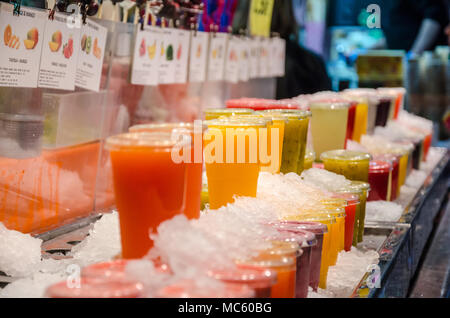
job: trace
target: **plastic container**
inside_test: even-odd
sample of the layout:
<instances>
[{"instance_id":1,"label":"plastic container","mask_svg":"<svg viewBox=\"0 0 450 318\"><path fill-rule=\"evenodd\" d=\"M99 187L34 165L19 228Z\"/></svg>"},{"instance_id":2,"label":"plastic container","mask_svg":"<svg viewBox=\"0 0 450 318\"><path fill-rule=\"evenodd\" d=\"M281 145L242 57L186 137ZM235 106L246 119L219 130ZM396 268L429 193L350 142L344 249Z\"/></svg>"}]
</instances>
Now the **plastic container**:
<instances>
[{"instance_id":1,"label":"plastic container","mask_svg":"<svg viewBox=\"0 0 450 318\"><path fill-rule=\"evenodd\" d=\"M252 114L253 110L252 109L240 108L209 108L211 109L207 109L203 110L205 120L210 120L217 119L222 116L229 116L241 114Z\"/></svg>"},{"instance_id":2,"label":"plastic container","mask_svg":"<svg viewBox=\"0 0 450 318\"><path fill-rule=\"evenodd\" d=\"M390 182L390 190L391 190L387 198L388 201L393 201L397 199L397 198L400 194L399 180L400 170L400 164L401 156L399 156L392 154L380 154L382 155L378 155L374 156L374 159L377 160L385 161L390 163L392 167Z\"/></svg>"},{"instance_id":3,"label":"plastic container","mask_svg":"<svg viewBox=\"0 0 450 318\"><path fill-rule=\"evenodd\" d=\"M175 163L172 158L171 153L175 146L181 146L178 142L173 140L170 134L164 133L128 133L107 138L106 147L110 152L113 173L115 197L119 215L123 258L130 259L143 257L153 245L153 241L149 238L149 232L154 232L162 222L184 212L186 198L187 174L186 163Z\"/></svg>"},{"instance_id":4,"label":"plastic container","mask_svg":"<svg viewBox=\"0 0 450 318\"><path fill-rule=\"evenodd\" d=\"M345 211L345 220L344 243L344 251L350 251L352 246L355 227L355 222L357 214L356 215L357 210L359 213L360 205L359 196L352 193L347 193L343 192L341 193L337 193L333 195L337 197L346 200Z\"/></svg>"},{"instance_id":5,"label":"plastic container","mask_svg":"<svg viewBox=\"0 0 450 318\"><path fill-rule=\"evenodd\" d=\"M355 120L356 114L357 102L351 102L350 105L348 112L347 132L346 133L346 143L348 139L353 139L353 135L355 126ZM346 149L346 144L345 145L344 149L345 147Z\"/></svg>"},{"instance_id":6,"label":"plastic container","mask_svg":"<svg viewBox=\"0 0 450 318\"><path fill-rule=\"evenodd\" d=\"M376 118L375 122L375 126L382 126L382 127L386 126L387 122L389 118L389 115L392 102L391 97L383 95L380 95L379 98L377 108Z\"/></svg>"},{"instance_id":7,"label":"plastic container","mask_svg":"<svg viewBox=\"0 0 450 318\"><path fill-rule=\"evenodd\" d=\"M370 162L371 156L367 153L359 152L347 150L333 150L322 153L321 160L324 164L325 169L332 172L345 176L347 179L367 182L368 180L369 160Z\"/></svg>"},{"instance_id":8,"label":"plastic container","mask_svg":"<svg viewBox=\"0 0 450 318\"><path fill-rule=\"evenodd\" d=\"M360 211L358 221L357 242L357 243L362 242L364 233L364 223L365 219L366 203L368 195L371 189L370 184L365 182L359 181L352 181L352 184L347 188L352 189L359 190L361 191L360 200Z\"/></svg>"},{"instance_id":9,"label":"plastic container","mask_svg":"<svg viewBox=\"0 0 450 318\"><path fill-rule=\"evenodd\" d=\"M55 284L48 287L45 293L45 296L51 298L138 298L143 296L144 289L142 284L134 282L128 281L111 280L82 277L80 281L79 289L75 286L70 286L66 280Z\"/></svg>"},{"instance_id":10,"label":"plastic container","mask_svg":"<svg viewBox=\"0 0 450 318\"><path fill-rule=\"evenodd\" d=\"M304 170L310 169L314 166L313 165L315 158L315 152L310 150L306 150L304 162Z\"/></svg>"},{"instance_id":11,"label":"plastic container","mask_svg":"<svg viewBox=\"0 0 450 318\"><path fill-rule=\"evenodd\" d=\"M232 270L213 270L208 272L208 276L229 284L243 285L255 291L255 298L270 298L272 286L276 284L277 280L277 275L275 271L250 266L238 265L236 269Z\"/></svg>"},{"instance_id":12,"label":"plastic container","mask_svg":"<svg viewBox=\"0 0 450 318\"><path fill-rule=\"evenodd\" d=\"M378 160L374 160L370 162L369 171L369 182L371 189L367 201L377 201L379 200L388 201L389 199L392 186L391 181L392 170L392 166L389 162Z\"/></svg>"},{"instance_id":13,"label":"plastic container","mask_svg":"<svg viewBox=\"0 0 450 318\"><path fill-rule=\"evenodd\" d=\"M314 151L319 158L323 152L336 149L344 149L346 142L348 115L350 104L346 102L338 102L330 101L332 102L326 101L314 101L309 104L312 113L311 124L312 138Z\"/></svg>"},{"instance_id":14,"label":"plastic container","mask_svg":"<svg viewBox=\"0 0 450 318\"><path fill-rule=\"evenodd\" d=\"M186 199L186 203L183 212L189 220L199 218L200 214L202 181L203 163L203 136L206 126L200 125L196 127L190 123L165 123L163 124L146 124L133 126L129 128L129 132L161 132L170 133L175 137L179 138L183 134L189 136L191 143L190 152L186 157L187 180ZM184 151L182 156L185 156Z\"/></svg>"}]
</instances>

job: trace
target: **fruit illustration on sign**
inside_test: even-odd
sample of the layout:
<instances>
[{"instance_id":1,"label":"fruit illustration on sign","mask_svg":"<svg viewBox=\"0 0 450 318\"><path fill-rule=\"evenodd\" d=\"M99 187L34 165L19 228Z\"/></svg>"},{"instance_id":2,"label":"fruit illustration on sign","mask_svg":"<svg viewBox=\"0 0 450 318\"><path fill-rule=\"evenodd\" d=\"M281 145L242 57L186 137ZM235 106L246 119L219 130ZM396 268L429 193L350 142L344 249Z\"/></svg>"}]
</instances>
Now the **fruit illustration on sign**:
<instances>
[{"instance_id":1,"label":"fruit illustration on sign","mask_svg":"<svg viewBox=\"0 0 450 318\"><path fill-rule=\"evenodd\" d=\"M91 36L88 36L86 42L86 54L90 54L92 46L92 40Z\"/></svg>"},{"instance_id":2,"label":"fruit illustration on sign","mask_svg":"<svg viewBox=\"0 0 450 318\"><path fill-rule=\"evenodd\" d=\"M98 39L96 38L95 37L93 51L93 55L98 59L102 58L101 57L102 50L101 49L98 45Z\"/></svg>"},{"instance_id":3,"label":"fruit illustration on sign","mask_svg":"<svg viewBox=\"0 0 450 318\"><path fill-rule=\"evenodd\" d=\"M153 44L150 46L148 46L148 55L150 60L153 60L156 54L156 40L154 40Z\"/></svg>"},{"instance_id":4,"label":"fruit illustration on sign","mask_svg":"<svg viewBox=\"0 0 450 318\"><path fill-rule=\"evenodd\" d=\"M168 45L166 52L166 60L168 61L172 61L173 59L173 47L170 43L170 45Z\"/></svg>"},{"instance_id":5,"label":"fruit illustration on sign","mask_svg":"<svg viewBox=\"0 0 450 318\"><path fill-rule=\"evenodd\" d=\"M160 56L163 57L165 52L165 49L163 41L161 44L161 49Z\"/></svg>"},{"instance_id":6,"label":"fruit illustration on sign","mask_svg":"<svg viewBox=\"0 0 450 318\"><path fill-rule=\"evenodd\" d=\"M143 38L140 45L139 52L139 56L141 57L145 55L146 49L145 39Z\"/></svg>"},{"instance_id":7,"label":"fruit illustration on sign","mask_svg":"<svg viewBox=\"0 0 450 318\"><path fill-rule=\"evenodd\" d=\"M182 46L180 43L177 50L177 60L180 60L182 55Z\"/></svg>"},{"instance_id":8,"label":"fruit illustration on sign","mask_svg":"<svg viewBox=\"0 0 450 318\"><path fill-rule=\"evenodd\" d=\"M86 47L87 37L85 34L82 36L81 43L81 47L82 51L85 51Z\"/></svg>"},{"instance_id":9,"label":"fruit illustration on sign","mask_svg":"<svg viewBox=\"0 0 450 318\"><path fill-rule=\"evenodd\" d=\"M238 59L237 55L235 50L231 50L230 53L229 60L232 61L237 61Z\"/></svg>"},{"instance_id":10,"label":"fruit illustration on sign","mask_svg":"<svg viewBox=\"0 0 450 318\"><path fill-rule=\"evenodd\" d=\"M196 53L196 57L199 58L201 57L202 52L202 48L201 44L198 44Z\"/></svg>"},{"instance_id":11,"label":"fruit illustration on sign","mask_svg":"<svg viewBox=\"0 0 450 318\"><path fill-rule=\"evenodd\" d=\"M20 38L13 34L11 26L8 24L5 29L4 32L4 42L6 46L14 49L18 49L20 46Z\"/></svg>"},{"instance_id":12,"label":"fruit illustration on sign","mask_svg":"<svg viewBox=\"0 0 450 318\"><path fill-rule=\"evenodd\" d=\"M213 49L212 54L212 58L215 59L217 57L218 51L217 49Z\"/></svg>"},{"instance_id":13,"label":"fruit illustration on sign","mask_svg":"<svg viewBox=\"0 0 450 318\"><path fill-rule=\"evenodd\" d=\"M26 40L24 40L24 44L26 48L26 49L30 50L35 48L38 42L39 34L37 28L32 28L32 29L28 31Z\"/></svg>"},{"instance_id":14,"label":"fruit illustration on sign","mask_svg":"<svg viewBox=\"0 0 450 318\"><path fill-rule=\"evenodd\" d=\"M53 52L57 52L60 48L62 43L62 33L59 31L57 31L53 33L52 37L52 41L49 42L49 46L51 51Z\"/></svg>"},{"instance_id":15,"label":"fruit illustration on sign","mask_svg":"<svg viewBox=\"0 0 450 318\"><path fill-rule=\"evenodd\" d=\"M71 38L70 37L68 41L63 47L63 51L62 51L65 58L68 59L72 56L73 52L73 39Z\"/></svg>"}]
</instances>

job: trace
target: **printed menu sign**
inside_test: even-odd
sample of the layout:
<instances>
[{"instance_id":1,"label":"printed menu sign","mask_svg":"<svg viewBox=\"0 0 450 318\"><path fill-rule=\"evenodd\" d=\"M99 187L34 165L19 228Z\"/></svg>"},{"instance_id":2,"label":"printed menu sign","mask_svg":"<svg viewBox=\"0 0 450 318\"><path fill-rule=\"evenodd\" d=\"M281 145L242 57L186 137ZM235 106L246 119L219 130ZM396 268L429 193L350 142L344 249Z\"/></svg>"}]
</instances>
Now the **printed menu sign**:
<instances>
[{"instance_id":1,"label":"printed menu sign","mask_svg":"<svg viewBox=\"0 0 450 318\"><path fill-rule=\"evenodd\" d=\"M176 50L175 69L175 83L186 83L187 79L188 71L189 51L190 47L190 32L185 30L177 30L178 46Z\"/></svg>"},{"instance_id":2,"label":"printed menu sign","mask_svg":"<svg viewBox=\"0 0 450 318\"><path fill-rule=\"evenodd\" d=\"M178 38L176 35L176 30L169 28L163 28L160 30L161 36L160 49L159 51L160 55L158 73L158 84L170 84L175 82L175 61L177 56L178 42Z\"/></svg>"},{"instance_id":3,"label":"printed menu sign","mask_svg":"<svg viewBox=\"0 0 450 318\"><path fill-rule=\"evenodd\" d=\"M80 50L80 34L81 28L76 25L75 19L70 16L64 15L60 13L55 13L54 20L47 19L43 39L43 43L38 83L39 87L70 90L74 90L75 84L75 77L78 57Z\"/></svg>"},{"instance_id":4,"label":"printed menu sign","mask_svg":"<svg viewBox=\"0 0 450 318\"><path fill-rule=\"evenodd\" d=\"M161 52L161 38L160 29L152 26L146 27L142 31L139 25L137 27L137 31L134 49L132 68L131 83L138 85L157 85L158 83L159 60L161 55L164 55L164 52Z\"/></svg>"},{"instance_id":5,"label":"printed menu sign","mask_svg":"<svg viewBox=\"0 0 450 318\"><path fill-rule=\"evenodd\" d=\"M284 77L285 75L285 69L286 49L286 41L283 39L279 38L278 41L278 59L277 57L278 63L278 70L277 75L281 77Z\"/></svg>"},{"instance_id":6,"label":"printed menu sign","mask_svg":"<svg viewBox=\"0 0 450 318\"><path fill-rule=\"evenodd\" d=\"M259 56L259 77L269 77L269 64L273 61L270 61L269 54L270 54L269 39L265 38L261 38L259 42L260 49Z\"/></svg>"},{"instance_id":7,"label":"printed menu sign","mask_svg":"<svg viewBox=\"0 0 450 318\"><path fill-rule=\"evenodd\" d=\"M225 79L230 82L237 83L239 79L239 63L240 43L240 39L236 36L232 36L228 44L226 59L225 72Z\"/></svg>"},{"instance_id":8,"label":"printed menu sign","mask_svg":"<svg viewBox=\"0 0 450 318\"><path fill-rule=\"evenodd\" d=\"M247 37L240 39L240 46L239 67L239 77L240 81L248 81L249 79L249 70L250 48L250 41Z\"/></svg>"},{"instance_id":9,"label":"printed menu sign","mask_svg":"<svg viewBox=\"0 0 450 318\"><path fill-rule=\"evenodd\" d=\"M42 45L45 41L43 37L47 16L45 12L32 9L22 6L18 17L13 15L13 5L5 3L0 3L0 28L1 32L0 45L0 86L17 87L37 87L40 60Z\"/></svg>"},{"instance_id":10,"label":"printed menu sign","mask_svg":"<svg viewBox=\"0 0 450 318\"><path fill-rule=\"evenodd\" d=\"M208 33L204 32L194 32L191 38L190 58L189 69L189 82L201 82L205 81L206 77L206 72L208 53Z\"/></svg>"},{"instance_id":11,"label":"printed menu sign","mask_svg":"<svg viewBox=\"0 0 450 318\"><path fill-rule=\"evenodd\" d=\"M208 61L208 80L213 81L219 81L224 79L224 75L226 51L228 39L228 35L225 33L216 33L211 35Z\"/></svg>"},{"instance_id":12,"label":"printed menu sign","mask_svg":"<svg viewBox=\"0 0 450 318\"><path fill-rule=\"evenodd\" d=\"M252 78L256 78L258 77L258 73L259 53L259 42L257 39L253 38L249 41L250 48L249 67L249 77Z\"/></svg>"},{"instance_id":13,"label":"printed menu sign","mask_svg":"<svg viewBox=\"0 0 450 318\"><path fill-rule=\"evenodd\" d=\"M107 33L107 29L92 21L88 20L81 28L81 34L80 51L79 53L75 81L76 86L98 92L100 87L100 82L101 78L104 54Z\"/></svg>"}]
</instances>

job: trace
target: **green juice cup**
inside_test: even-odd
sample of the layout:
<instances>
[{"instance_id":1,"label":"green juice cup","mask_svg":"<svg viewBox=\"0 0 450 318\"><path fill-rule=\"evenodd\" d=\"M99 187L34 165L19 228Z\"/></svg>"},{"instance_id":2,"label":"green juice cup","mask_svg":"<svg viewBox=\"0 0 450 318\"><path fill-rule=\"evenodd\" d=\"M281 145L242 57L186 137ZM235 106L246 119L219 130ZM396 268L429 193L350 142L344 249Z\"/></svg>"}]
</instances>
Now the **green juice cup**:
<instances>
[{"instance_id":1,"label":"green juice cup","mask_svg":"<svg viewBox=\"0 0 450 318\"><path fill-rule=\"evenodd\" d=\"M368 182L369 164L371 157L368 153L346 150L331 150L321 154L320 159L324 164L324 168L329 171L342 175L351 180Z\"/></svg>"},{"instance_id":2,"label":"green juice cup","mask_svg":"<svg viewBox=\"0 0 450 318\"><path fill-rule=\"evenodd\" d=\"M365 182L357 181L352 181L352 184L348 187L346 188L351 189L353 189L361 191L362 193L360 196L360 208L358 220L358 225L357 238L356 243L362 242L363 240L364 231L364 227L366 207L366 203L369 191L370 191L370 184Z\"/></svg>"}]
</instances>

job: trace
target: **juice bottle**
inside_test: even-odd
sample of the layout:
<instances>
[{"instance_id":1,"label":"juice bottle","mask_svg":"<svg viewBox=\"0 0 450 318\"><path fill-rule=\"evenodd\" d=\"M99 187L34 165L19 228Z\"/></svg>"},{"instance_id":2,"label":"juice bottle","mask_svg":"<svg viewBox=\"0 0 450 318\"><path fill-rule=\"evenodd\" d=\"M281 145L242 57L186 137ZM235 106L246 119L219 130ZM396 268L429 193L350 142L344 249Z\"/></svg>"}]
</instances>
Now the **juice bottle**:
<instances>
[{"instance_id":1,"label":"juice bottle","mask_svg":"<svg viewBox=\"0 0 450 318\"><path fill-rule=\"evenodd\" d=\"M344 149L346 140L349 103L341 102L311 102L310 107L312 113L311 124L312 138L314 150L319 158L324 151L336 149Z\"/></svg>"},{"instance_id":2,"label":"juice bottle","mask_svg":"<svg viewBox=\"0 0 450 318\"><path fill-rule=\"evenodd\" d=\"M368 153L352 151L348 150L333 150L322 153L320 158L324 164L325 169L344 176L348 179L352 180L356 180L363 181L367 182L368 178L369 162L371 157Z\"/></svg>"},{"instance_id":3,"label":"juice bottle","mask_svg":"<svg viewBox=\"0 0 450 318\"><path fill-rule=\"evenodd\" d=\"M205 162L208 185L209 203L211 209L217 209L225 205L234 201L233 196L245 196L256 197L258 179L260 167L259 156L259 128L265 128L266 124L264 121L248 120L215 120L207 122L208 130L205 134ZM233 143L227 145L227 139Z\"/></svg>"},{"instance_id":4,"label":"juice bottle","mask_svg":"<svg viewBox=\"0 0 450 318\"><path fill-rule=\"evenodd\" d=\"M251 109L239 108L211 108L203 110L205 120L210 120L217 119L222 116L230 116L240 114L252 114L253 110Z\"/></svg>"},{"instance_id":5,"label":"juice bottle","mask_svg":"<svg viewBox=\"0 0 450 318\"><path fill-rule=\"evenodd\" d=\"M201 197L203 162L203 134L205 130L205 126L199 125L196 130L193 123L164 123L162 124L151 124L137 125L129 128L129 132L163 132L181 134L187 134L190 138L192 143L191 152L189 156L189 162L186 163L187 176L186 203L185 209L183 212L188 219L194 219L200 216Z\"/></svg>"},{"instance_id":6,"label":"juice bottle","mask_svg":"<svg viewBox=\"0 0 450 318\"><path fill-rule=\"evenodd\" d=\"M161 222L185 211L186 200L187 174L186 163L175 163L172 159L171 152L177 143L171 138L170 134L162 133L127 133L107 138L106 147L110 152L113 174L114 189L116 204L119 214L123 258L140 258L147 254L153 243L149 236L149 232L154 232ZM184 146L189 147L189 143Z\"/></svg>"}]
</instances>

